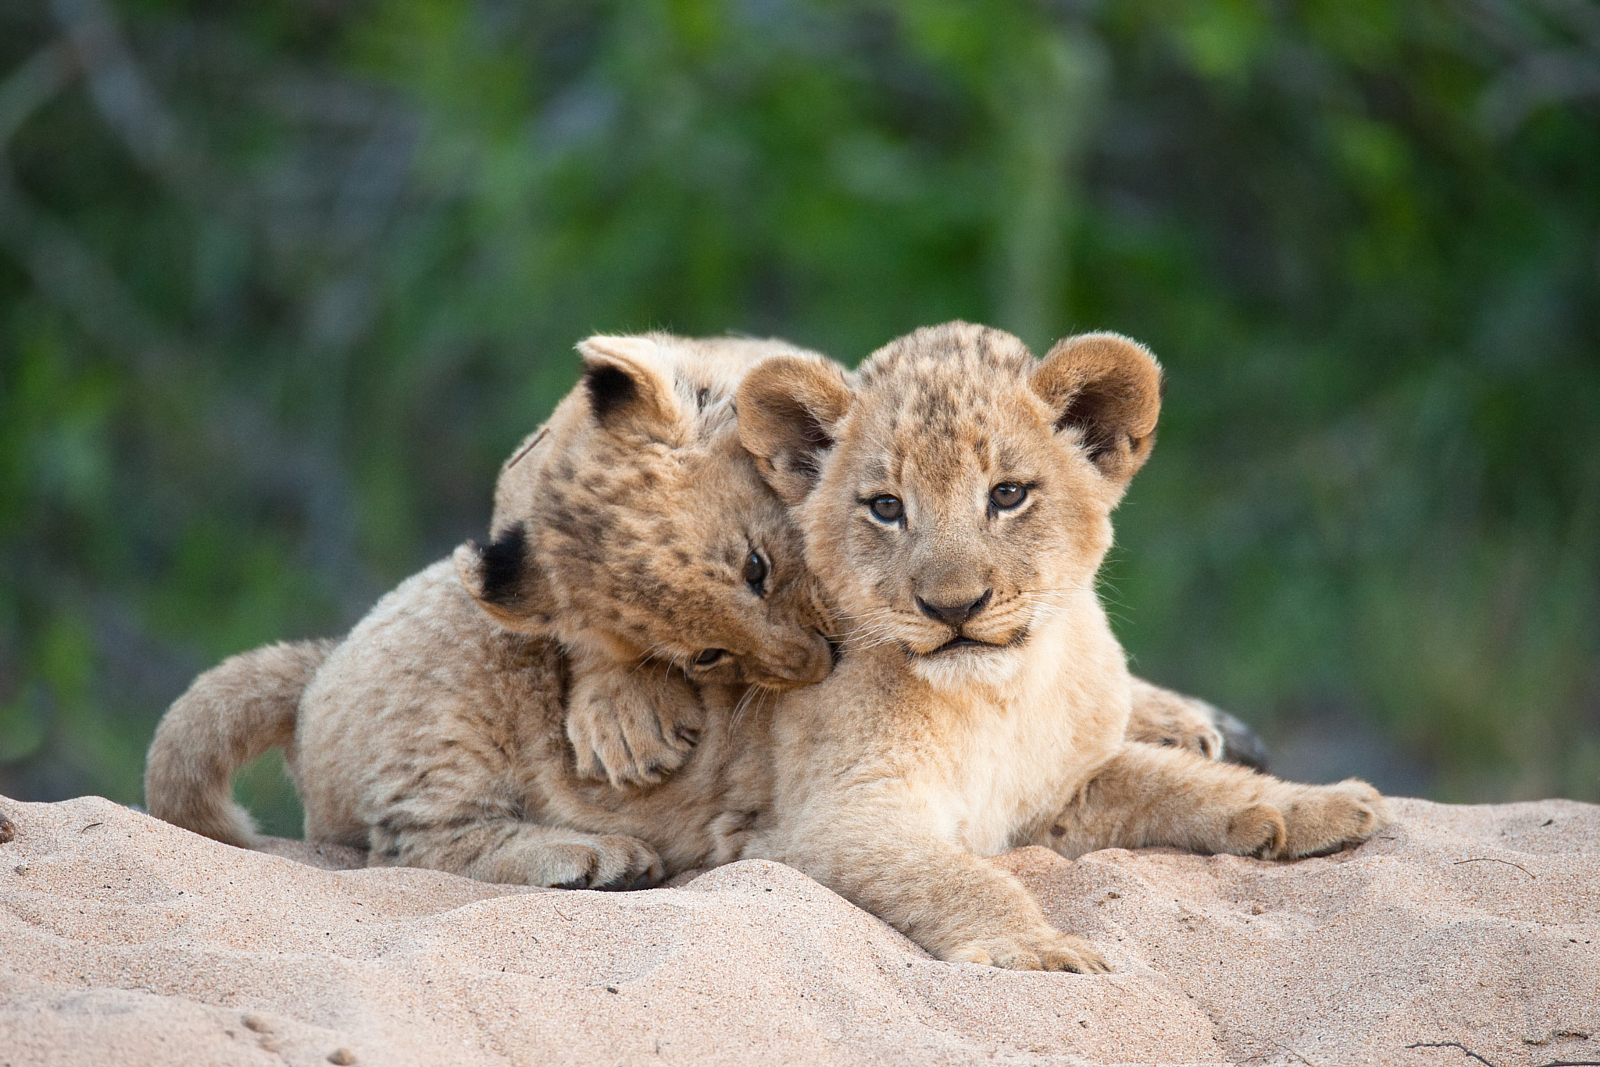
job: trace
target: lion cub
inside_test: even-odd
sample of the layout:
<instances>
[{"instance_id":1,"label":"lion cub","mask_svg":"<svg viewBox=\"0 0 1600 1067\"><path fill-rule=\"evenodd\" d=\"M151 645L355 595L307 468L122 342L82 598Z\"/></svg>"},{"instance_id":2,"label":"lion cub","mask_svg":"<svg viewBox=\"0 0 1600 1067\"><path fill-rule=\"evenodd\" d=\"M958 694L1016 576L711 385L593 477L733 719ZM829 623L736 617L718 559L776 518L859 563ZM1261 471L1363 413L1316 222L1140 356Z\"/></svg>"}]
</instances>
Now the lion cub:
<instances>
[{"instance_id":1,"label":"lion cub","mask_svg":"<svg viewBox=\"0 0 1600 1067\"><path fill-rule=\"evenodd\" d=\"M548 758L561 763L570 740L577 778L648 785L677 770L702 741L709 706L753 683L769 691L816 682L832 665L820 588L801 560L798 532L738 441L731 395L751 365L773 355L820 361L824 358L780 341L595 336L582 343L583 379L501 469L490 541L463 547L393 591L342 641L301 642L244 652L201 676L165 715L150 749L145 797L152 814L208 836L242 846L254 839L249 815L232 802L230 778L238 767L273 747L283 747L307 808L307 836L368 845L368 827L346 788L362 774L379 794L400 765L427 769L422 726L464 716L494 737L517 729L513 705L498 726L471 711L523 693L528 722L543 722L552 708L572 711ZM506 785L449 768L454 754L439 755L433 786L448 778L461 796L437 800L441 818L457 818L455 804L485 807ZM381 752L379 721L400 706L420 735ZM532 689L522 647L538 648L539 684ZM372 799L372 824L390 817ZM575 878L558 863L555 885Z\"/></svg>"},{"instance_id":2,"label":"lion cub","mask_svg":"<svg viewBox=\"0 0 1600 1067\"><path fill-rule=\"evenodd\" d=\"M627 786L656 785L686 761L705 722L698 683L749 684L778 690L815 682L829 670L828 610L801 561L797 532L741 452L734 428L733 393L749 368L772 355L822 362L821 355L781 341L734 338L699 339L649 334L593 337L579 344L586 366L581 384L506 462L496 483L490 542L457 551L461 578L498 623L513 630L552 635L572 662L566 729L580 776Z\"/></svg>"},{"instance_id":3,"label":"lion cub","mask_svg":"<svg viewBox=\"0 0 1600 1067\"><path fill-rule=\"evenodd\" d=\"M587 366L582 384L510 457L497 480L490 543L457 554L463 579L491 616L509 629L555 635L572 661L565 727L579 776L622 787L657 785L685 763L704 725L703 703L694 683L745 683L776 691L819 679L826 671L820 634L833 628L817 585L803 578L798 531L780 512L731 432L734 392L748 371L763 359L782 356L826 366L826 356L776 340L694 339L650 334L592 337L579 345ZM1136 678L1129 738L1191 749L1212 757L1236 758L1257 740L1244 725L1205 703ZM715 439L725 442L718 462L698 459ZM796 591L787 597L768 594L787 585Z\"/></svg>"},{"instance_id":4,"label":"lion cub","mask_svg":"<svg viewBox=\"0 0 1600 1067\"><path fill-rule=\"evenodd\" d=\"M852 628L828 680L784 695L772 715L774 784L770 815L744 852L794 865L897 927L939 958L1023 969L1102 971L1107 964L1086 941L1053 929L1021 882L980 859L1021 844L1042 844L1072 857L1097 847L1158 845L1277 858L1304 856L1365 839L1391 818L1373 788L1354 779L1329 787L1294 785L1182 751L1128 741L1131 676L1094 590L1094 576L1112 540L1110 514L1151 449L1159 406L1160 370L1146 349L1118 335L1086 335L1061 342L1040 362L1010 334L958 322L917 331L879 350L850 378L826 363L778 358L755 367L738 391L740 436L774 489L791 504L804 535L806 560Z\"/></svg>"}]
</instances>

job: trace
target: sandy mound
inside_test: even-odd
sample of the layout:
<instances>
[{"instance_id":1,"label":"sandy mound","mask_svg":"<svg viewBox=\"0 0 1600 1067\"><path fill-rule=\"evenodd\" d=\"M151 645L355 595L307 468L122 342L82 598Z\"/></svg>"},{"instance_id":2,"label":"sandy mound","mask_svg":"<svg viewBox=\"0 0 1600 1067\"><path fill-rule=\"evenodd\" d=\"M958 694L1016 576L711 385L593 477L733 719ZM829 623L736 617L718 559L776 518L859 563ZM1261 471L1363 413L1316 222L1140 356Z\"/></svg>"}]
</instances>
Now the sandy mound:
<instances>
[{"instance_id":1,"label":"sandy mound","mask_svg":"<svg viewBox=\"0 0 1600 1067\"><path fill-rule=\"evenodd\" d=\"M1108 849L1071 864L1037 848L1006 856L1061 927L1091 937L1119 970L1110 976L1024 974L934 962L900 935L793 870L753 861L712 871L675 888L628 894L520 890L419 870L345 870L359 855L281 842L275 856L224 847L95 797L51 805L0 801L16 832L0 852L0 1065L235 1064L631 1064L1259 1063L1457 1065L1473 1063L1456 1043L1497 1067L1600 1059L1600 807L1561 801L1484 808L1401 801L1402 823L1355 852L1290 864Z\"/></svg>"}]
</instances>

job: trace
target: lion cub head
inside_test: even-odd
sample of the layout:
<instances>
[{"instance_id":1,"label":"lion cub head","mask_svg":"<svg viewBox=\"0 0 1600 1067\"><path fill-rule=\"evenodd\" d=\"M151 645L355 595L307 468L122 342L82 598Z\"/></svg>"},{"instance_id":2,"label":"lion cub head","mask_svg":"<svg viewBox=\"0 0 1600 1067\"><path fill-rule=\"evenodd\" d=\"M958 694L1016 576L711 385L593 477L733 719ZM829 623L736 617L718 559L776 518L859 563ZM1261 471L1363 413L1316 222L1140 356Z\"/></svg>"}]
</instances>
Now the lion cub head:
<instances>
[{"instance_id":1,"label":"lion cub head","mask_svg":"<svg viewBox=\"0 0 1600 1067\"><path fill-rule=\"evenodd\" d=\"M925 680L944 689L980 680L1000 684L1017 672L1032 634L1094 600L1093 578L1112 540L1110 514L1151 449L1160 401L1161 369L1146 348L1115 334L1090 334L1064 340L1038 361L1019 339L1002 331L956 322L917 331L882 348L849 377L830 364L785 358L764 361L749 374L737 392L740 437L773 489L793 506L804 534L806 557L851 631L847 649L894 649Z\"/></svg>"},{"instance_id":2,"label":"lion cub head","mask_svg":"<svg viewBox=\"0 0 1600 1067\"><path fill-rule=\"evenodd\" d=\"M781 688L817 682L831 666L820 588L805 567L800 539L783 503L768 488L738 440L732 394L746 371L762 357L779 353L798 363L826 363L823 357L781 342L734 339L699 340L651 334L593 337L578 345L585 365L580 384L501 470L489 543L458 549L458 570L480 604L508 628L547 633L619 663L649 659L676 664L697 682L749 683Z\"/></svg>"}]
</instances>

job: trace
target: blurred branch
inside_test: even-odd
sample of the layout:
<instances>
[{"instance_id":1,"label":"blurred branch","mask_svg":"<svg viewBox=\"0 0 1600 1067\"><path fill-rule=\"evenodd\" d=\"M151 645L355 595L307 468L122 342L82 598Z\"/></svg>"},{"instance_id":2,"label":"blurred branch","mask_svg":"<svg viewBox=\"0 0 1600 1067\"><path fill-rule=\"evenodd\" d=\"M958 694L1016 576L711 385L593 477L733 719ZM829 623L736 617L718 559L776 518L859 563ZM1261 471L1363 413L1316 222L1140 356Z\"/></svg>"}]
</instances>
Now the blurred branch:
<instances>
[{"instance_id":1,"label":"blurred branch","mask_svg":"<svg viewBox=\"0 0 1600 1067\"><path fill-rule=\"evenodd\" d=\"M1494 132L1503 136L1513 132L1535 112L1546 105L1587 98L1600 98L1600 55L1591 56L1571 50L1536 53L1522 58L1514 68L1495 82L1485 94L1480 105L1480 111L1487 126Z\"/></svg>"},{"instance_id":2,"label":"blurred branch","mask_svg":"<svg viewBox=\"0 0 1600 1067\"><path fill-rule=\"evenodd\" d=\"M174 388L192 345L168 333L146 313L110 270L65 226L30 203L17 187L4 161L0 158L0 244L25 266L42 296L68 312L97 343L128 358L147 385ZM352 576L350 492L339 464L306 441L290 439L264 417L256 405L225 393L208 401L200 420L205 438L240 462L244 474L259 485L286 488L300 499L306 515L308 551L312 565L345 584Z\"/></svg>"},{"instance_id":3,"label":"blurred branch","mask_svg":"<svg viewBox=\"0 0 1600 1067\"><path fill-rule=\"evenodd\" d=\"M156 372L171 347L113 276L66 227L34 207L17 186L4 155L15 132L34 113L67 88L82 71L82 52L75 42L59 40L47 46L0 84L0 242L26 267L40 291L73 314L93 338L111 348L136 353L146 373Z\"/></svg>"},{"instance_id":4,"label":"blurred branch","mask_svg":"<svg viewBox=\"0 0 1600 1067\"><path fill-rule=\"evenodd\" d=\"M1570 31L1583 37L1591 49L1600 51L1600 7L1591 0L1536 0L1539 6L1563 23Z\"/></svg>"},{"instance_id":5,"label":"blurred branch","mask_svg":"<svg viewBox=\"0 0 1600 1067\"><path fill-rule=\"evenodd\" d=\"M1048 346L1065 324L1056 320L1061 297L1071 278L1066 233L1081 209L1080 175L1084 153L1102 106L1109 65L1098 42L1085 27L1075 25L1041 37L1030 54L1003 68L995 92L996 128L1003 132L1002 165L1008 189L999 225L1000 261L996 299L1000 323L1034 346Z\"/></svg>"},{"instance_id":6,"label":"blurred branch","mask_svg":"<svg viewBox=\"0 0 1600 1067\"><path fill-rule=\"evenodd\" d=\"M176 390L186 365L195 363L196 346L164 329L72 229L33 204L17 183L5 157L11 139L29 118L82 77L99 114L137 162L186 199L202 199L215 207L242 206L152 87L102 0L52 0L51 11L64 33L0 82L0 246L22 263L42 296L67 312L96 343L127 358L148 387ZM273 487L299 500L305 516L304 550L309 563L345 591L347 601L367 597L353 553L354 530L353 495L340 462L308 440L284 435L256 403L226 392L211 397L200 417L203 435L214 447L235 458L248 479L264 489ZM351 224L361 213L364 173L351 173L341 199L341 235L352 244ZM379 180L377 199L392 207L398 182ZM393 121L376 131L392 140ZM405 126L403 155L413 133ZM370 171L372 151L360 155ZM361 218L373 233L379 224Z\"/></svg>"},{"instance_id":7,"label":"blurred branch","mask_svg":"<svg viewBox=\"0 0 1600 1067\"><path fill-rule=\"evenodd\" d=\"M1583 0L1533 0L1525 4L1507 0L1476 0L1464 10L1479 32L1506 56L1510 65L1485 91L1479 103L1479 115L1485 126L1497 137L1511 134L1539 109L1553 104L1590 98L1600 99L1600 7Z\"/></svg>"},{"instance_id":8,"label":"blurred branch","mask_svg":"<svg viewBox=\"0 0 1600 1067\"><path fill-rule=\"evenodd\" d=\"M76 239L69 229L30 204L17 187L8 167L0 160L0 242L25 266L41 293L74 316L89 335L108 348L132 355L145 375L157 375L170 367L173 345L126 292L108 269Z\"/></svg>"},{"instance_id":9,"label":"blurred branch","mask_svg":"<svg viewBox=\"0 0 1600 1067\"><path fill-rule=\"evenodd\" d=\"M218 189L213 170L154 91L122 37L115 22L100 0L51 0L52 13L81 56L91 97L102 116L137 161L182 191L215 193Z\"/></svg>"},{"instance_id":10,"label":"blurred branch","mask_svg":"<svg viewBox=\"0 0 1600 1067\"><path fill-rule=\"evenodd\" d=\"M90 338L110 351L124 354L147 385L173 388L192 345L168 332L148 314L111 271L68 227L35 206L17 185L4 154L12 136L28 118L66 88L83 70L84 47L99 47L94 41L60 41L47 46L0 83L0 245L24 266L41 295L70 314ZM300 499L307 518L307 546L312 565L347 584L354 566L349 547L354 524L348 486L338 464L307 443L286 438L252 404L226 394L211 401L200 419L206 439L239 459L246 474L259 484L283 486Z\"/></svg>"},{"instance_id":11,"label":"blurred branch","mask_svg":"<svg viewBox=\"0 0 1600 1067\"><path fill-rule=\"evenodd\" d=\"M17 130L36 112L66 88L81 71L77 50L67 40L57 40L41 50L18 68L0 84L0 152L4 151Z\"/></svg>"}]
</instances>

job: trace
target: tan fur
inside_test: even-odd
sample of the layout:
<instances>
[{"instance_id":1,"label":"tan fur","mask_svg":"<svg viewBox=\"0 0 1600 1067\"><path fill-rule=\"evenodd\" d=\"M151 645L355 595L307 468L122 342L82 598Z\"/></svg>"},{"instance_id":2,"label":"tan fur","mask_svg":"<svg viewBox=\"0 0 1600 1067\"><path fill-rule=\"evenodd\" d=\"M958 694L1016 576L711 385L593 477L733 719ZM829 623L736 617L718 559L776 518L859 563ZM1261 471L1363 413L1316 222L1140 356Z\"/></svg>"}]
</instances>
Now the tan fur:
<instances>
[{"instance_id":1,"label":"tan fur","mask_svg":"<svg viewBox=\"0 0 1600 1067\"><path fill-rule=\"evenodd\" d=\"M586 381L510 456L497 483L490 545L521 535L529 563L513 591L484 589L485 546L472 546L456 554L464 581L502 626L557 636L572 660L566 729L581 775L621 786L657 784L683 764L705 720L693 681L750 682L775 690L819 679L827 670L819 636L828 612L802 562L797 531L758 477L732 431L734 392L750 368L764 358L787 356L802 366L826 363L823 356L779 341L681 338L652 333L635 337L595 336L580 344L588 376L607 369L626 374L637 390L637 401L599 419ZM1138 690L1133 736L1220 756L1223 746L1205 705L1147 683ZM738 574L749 549L758 550L772 570L766 601L748 595ZM694 655L707 648L727 648L729 658L708 668L695 667Z\"/></svg>"},{"instance_id":2,"label":"tan fur","mask_svg":"<svg viewBox=\"0 0 1600 1067\"><path fill-rule=\"evenodd\" d=\"M765 718L759 694L815 679L828 669L828 646L812 627L827 618L783 505L765 486L738 442L730 394L751 359L777 351L803 363L822 358L776 343L597 337L582 345L589 376L502 470L490 545L465 547L388 595L326 661L302 699L293 767L305 806L307 837L369 847L372 863L433 867L489 880L573 887L633 888L678 870L734 858L767 793ZM763 596L747 588L742 568L754 548L770 570ZM692 655L710 646L731 654L710 667L695 667ZM629 768L654 788L614 789L603 777L627 778Z\"/></svg>"},{"instance_id":3,"label":"tan fur","mask_svg":"<svg viewBox=\"0 0 1600 1067\"><path fill-rule=\"evenodd\" d=\"M149 751L145 777L145 800L150 814L220 841L247 848L256 841L253 819L232 800L231 779L235 770L275 747L291 746L301 694L335 643L329 640L269 645L233 657L199 676L162 718Z\"/></svg>"},{"instance_id":4,"label":"tan fur","mask_svg":"<svg viewBox=\"0 0 1600 1067\"><path fill-rule=\"evenodd\" d=\"M1094 575L1111 541L1110 513L1150 449L1159 405L1160 370L1147 351L1122 337L1101 334L1069 339L1037 363L1017 339L998 331L956 323L912 333L876 353L852 379L821 364L779 360L757 366L740 388L741 435L773 486L793 504L805 535L807 560L852 628L836 670L821 684L783 694L773 715L775 784L771 814L745 851L794 865L897 926L939 958L1025 969L1104 970L1104 960L1085 940L1054 930L1020 882L980 859L1018 844L1041 842L1072 856L1094 846L1164 844L1204 851L1288 857L1322 851L1365 837L1389 818L1381 798L1364 783L1299 787L1180 751L1127 741L1132 681L1093 588ZM990 505L992 489L1026 485L1027 497L1008 511ZM873 516L873 501L892 496L904 516L892 522Z\"/></svg>"},{"instance_id":5,"label":"tan fur","mask_svg":"<svg viewBox=\"0 0 1600 1067\"><path fill-rule=\"evenodd\" d=\"M1130 676L1130 716L1127 733L1127 740L1187 749L1209 758L1222 758L1225 754L1224 737L1217 720L1217 710L1206 702L1163 688L1136 676Z\"/></svg>"},{"instance_id":6,"label":"tan fur","mask_svg":"<svg viewBox=\"0 0 1600 1067\"><path fill-rule=\"evenodd\" d=\"M446 559L413 577L385 597L328 659L304 696L292 765L306 810L307 838L369 847L371 864L429 867L492 881L552 886L625 888L647 885L686 867L725 862L738 854L747 824L766 798L765 709L751 708L736 720L731 706L741 689L712 682L699 686L708 712L699 742L677 773L652 790L620 789L579 775L565 740L563 697L571 680L567 662L554 638L505 630L479 609Z\"/></svg>"},{"instance_id":7,"label":"tan fur","mask_svg":"<svg viewBox=\"0 0 1600 1067\"><path fill-rule=\"evenodd\" d=\"M643 338L595 337L584 343L585 379L502 468L491 542L457 550L455 568L472 588L478 607L462 614L452 598L468 596L449 566L430 568L435 581L402 585L382 606L400 620L379 631L364 623L343 641L276 646L244 654L201 676L162 720L147 763L146 795L153 814L235 845L255 839L248 816L233 803L229 779L240 766L274 746L285 746L302 790L325 800L340 794L298 770L295 724L314 732L345 718L358 741L355 750L331 749L337 761L395 767L420 758L413 752L400 763L361 741L362 723L393 701L411 699L444 736L457 729L505 732L513 727L516 707L500 703L507 721L491 728L492 715L469 716L471 727L452 722L451 715L525 686L494 653L509 631L540 636L554 664L528 714L567 702L566 730L580 778L649 784L681 766L703 736L706 713L729 688L751 680L771 689L817 680L829 669L830 651L817 626L827 615L801 559L797 531L737 441L731 395L748 366L767 355L822 359L786 343L739 339L690 340L651 334ZM456 777L461 793L438 810L441 821L507 787L488 772L480 779ZM330 801L327 817L308 800L308 824L316 837L360 804ZM770 566L760 595L752 591L742 569L753 547ZM597 371L610 372L609 408L598 411L590 381ZM691 658L710 646L729 650L719 663L697 667ZM481 872L458 850L443 868ZM550 758L566 766L566 746L559 736L549 746ZM435 615L466 621L454 631L438 624ZM544 881L537 869L510 879ZM323 752L311 752L309 764L321 768ZM403 646L406 657L386 663Z\"/></svg>"}]
</instances>

